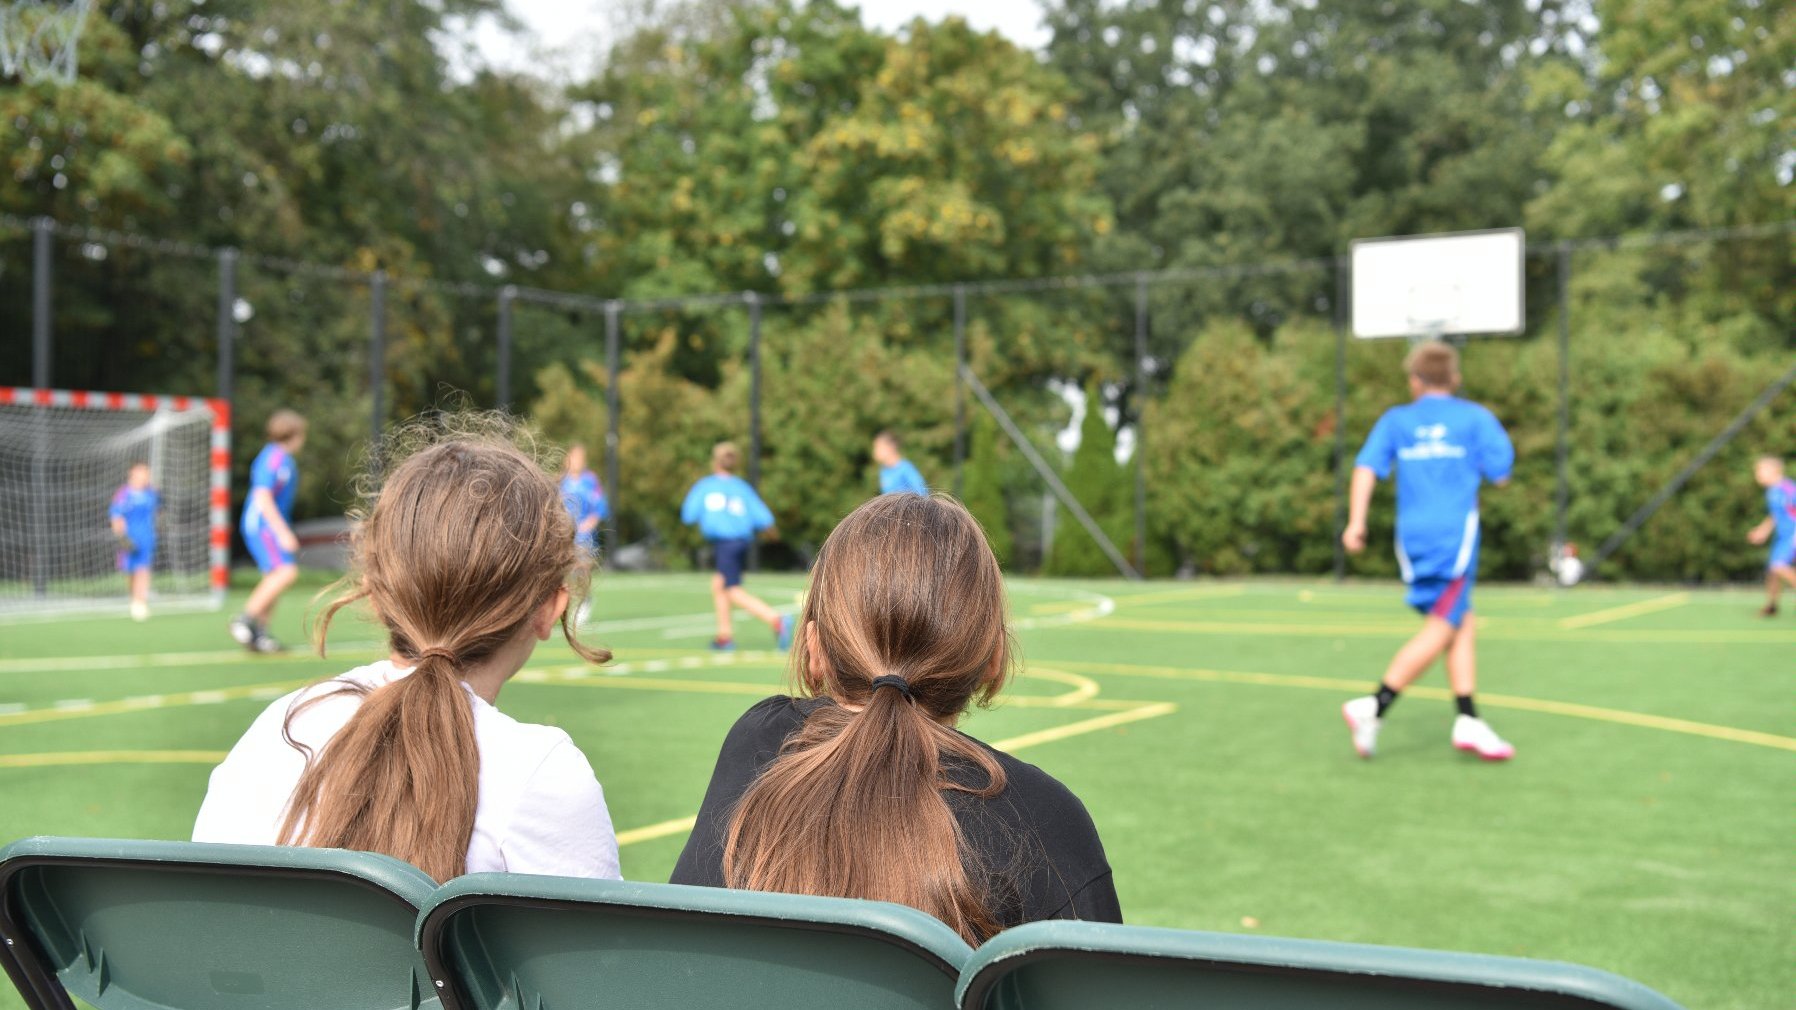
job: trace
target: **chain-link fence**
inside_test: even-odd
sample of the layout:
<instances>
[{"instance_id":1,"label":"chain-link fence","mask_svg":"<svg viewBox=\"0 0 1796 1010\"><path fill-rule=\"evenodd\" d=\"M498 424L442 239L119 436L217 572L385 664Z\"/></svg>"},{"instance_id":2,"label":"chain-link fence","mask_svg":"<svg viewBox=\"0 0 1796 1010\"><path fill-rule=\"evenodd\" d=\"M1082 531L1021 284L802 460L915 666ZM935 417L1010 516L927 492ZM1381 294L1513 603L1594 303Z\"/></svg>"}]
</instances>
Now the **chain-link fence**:
<instances>
[{"instance_id":1,"label":"chain-link fence","mask_svg":"<svg viewBox=\"0 0 1796 1010\"><path fill-rule=\"evenodd\" d=\"M680 498L719 440L736 440L783 533L761 552L766 565L801 565L840 515L878 488L871 436L893 429L932 485L964 496L1014 569L1059 574L1389 573L1395 562L1377 556L1347 560L1336 546L1353 454L1382 410L1405 399L1401 342L1351 340L1348 335L1346 257L1109 275L1018 279L796 295L739 293L648 299L438 282L378 260L324 265L0 216L0 384L217 395L234 401L238 487L269 410L292 405L312 417L305 509L340 512L363 444L392 421L437 405L510 406L559 440L584 442L614 506L608 544L640 544L637 561L680 564L697 542L676 520ZM1745 465L1752 455L1796 450L1796 430L1778 398L1788 383L1796 321L1796 221L1749 228L1530 245L1525 262L1526 332L1464 343L1466 395L1488 403L1511 429L1520 455L1513 486L1486 497L1484 564L1497 577L1536 576L1567 541L1615 575L1678 579L1738 578L1757 563L1735 526L1756 506Z\"/></svg>"}]
</instances>

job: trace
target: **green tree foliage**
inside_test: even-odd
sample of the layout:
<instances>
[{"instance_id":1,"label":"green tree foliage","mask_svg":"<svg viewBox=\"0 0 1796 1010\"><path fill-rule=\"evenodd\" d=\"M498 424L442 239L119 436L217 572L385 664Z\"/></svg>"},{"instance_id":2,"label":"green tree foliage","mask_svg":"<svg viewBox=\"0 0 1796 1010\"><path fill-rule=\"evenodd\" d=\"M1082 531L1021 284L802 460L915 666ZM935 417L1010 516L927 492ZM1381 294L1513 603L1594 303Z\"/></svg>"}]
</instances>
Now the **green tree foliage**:
<instances>
[{"instance_id":1,"label":"green tree foliage","mask_svg":"<svg viewBox=\"0 0 1796 1010\"><path fill-rule=\"evenodd\" d=\"M1116 462L1116 435L1104 418L1102 386L1093 381L1085 387L1085 410L1080 429L1080 440L1064 478L1068 489L1116 546L1128 555L1133 537L1133 486L1129 470ZM1043 565L1044 574L1075 576L1115 575L1117 569L1096 541L1068 511L1061 509L1055 526L1053 542Z\"/></svg>"},{"instance_id":2,"label":"green tree foliage","mask_svg":"<svg viewBox=\"0 0 1796 1010\"><path fill-rule=\"evenodd\" d=\"M1014 546L1009 510L1000 469L996 424L982 412L971 420L968 453L964 469L961 496L963 503L984 528L988 541L1001 564L1008 565L1012 558Z\"/></svg>"}]
</instances>

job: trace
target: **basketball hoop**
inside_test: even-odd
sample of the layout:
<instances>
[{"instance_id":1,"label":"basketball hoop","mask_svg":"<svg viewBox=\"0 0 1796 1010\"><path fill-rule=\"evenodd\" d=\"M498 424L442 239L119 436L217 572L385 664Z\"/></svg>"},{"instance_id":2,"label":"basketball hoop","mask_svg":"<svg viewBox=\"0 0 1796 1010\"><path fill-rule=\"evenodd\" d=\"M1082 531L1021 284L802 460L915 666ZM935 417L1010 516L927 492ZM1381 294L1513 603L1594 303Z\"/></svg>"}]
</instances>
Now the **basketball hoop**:
<instances>
[{"instance_id":1,"label":"basketball hoop","mask_svg":"<svg viewBox=\"0 0 1796 1010\"><path fill-rule=\"evenodd\" d=\"M76 77L78 43L94 0L0 0L0 76L16 77L25 83L49 83L59 86L71 85Z\"/></svg>"}]
</instances>

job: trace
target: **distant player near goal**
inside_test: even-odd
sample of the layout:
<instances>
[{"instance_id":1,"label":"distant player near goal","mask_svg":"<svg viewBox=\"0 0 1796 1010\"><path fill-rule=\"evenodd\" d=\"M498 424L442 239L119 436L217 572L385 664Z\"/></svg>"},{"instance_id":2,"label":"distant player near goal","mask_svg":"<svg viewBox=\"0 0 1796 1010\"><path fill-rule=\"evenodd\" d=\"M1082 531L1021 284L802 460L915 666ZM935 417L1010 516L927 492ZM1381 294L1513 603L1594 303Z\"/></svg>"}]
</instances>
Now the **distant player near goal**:
<instances>
[{"instance_id":1,"label":"distant player near goal","mask_svg":"<svg viewBox=\"0 0 1796 1010\"><path fill-rule=\"evenodd\" d=\"M1783 459L1773 456L1764 456L1756 461L1754 473L1757 483L1766 489L1767 518L1748 533L1748 541L1758 545L1770 544L1765 583L1767 598L1760 616L1771 617L1778 613L1780 596L1784 583L1796 587L1796 482L1786 477Z\"/></svg>"},{"instance_id":2,"label":"distant player near goal","mask_svg":"<svg viewBox=\"0 0 1796 1010\"><path fill-rule=\"evenodd\" d=\"M1352 480L1349 521L1341 539L1348 552L1359 553L1366 545L1366 518L1375 484L1397 469L1396 553L1407 589L1406 601L1426 618L1423 628L1396 653L1374 694L1350 700L1342 708L1356 751L1366 759L1373 755L1382 718L1396 697L1443 654L1459 711L1451 732L1452 746L1491 761L1509 760L1515 750L1478 717L1473 697L1476 682L1475 631L1471 600L1478 562L1479 536L1478 492L1482 481L1505 485L1514 461L1513 445L1501 424L1486 407L1454 396L1460 382L1458 353L1447 344L1431 341L1418 345L1405 361L1414 402L1388 410L1377 423L1358 456Z\"/></svg>"},{"instance_id":3,"label":"distant player near goal","mask_svg":"<svg viewBox=\"0 0 1796 1010\"><path fill-rule=\"evenodd\" d=\"M245 503L239 529L263 576L247 600L244 611L229 623L232 637L251 651L266 653L282 651L283 646L267 629L276 602L297 578L296 555L299 545L291 526L291 514L299 476L294 458L306 440L307 422L298 412L282 409L270 415L266 427L268 442L252 463L249 495Z\"/></svg>"},{"instance_id":4,"label":"distant player near goal","mask_svg":"<svg viewBox=\"0 0 1796 1010\"><path fill-rule=\"evenodd\" d=\"M130 616L137 621L146 621L149 615L147 601L157 544L157 518L161 505L160 493L153 486L150 466L142 461L130 464L126 483L116 490L109 508L109 523L118 545L118 567L127 577L130 595Z\"/></svg>"}]
</instances>

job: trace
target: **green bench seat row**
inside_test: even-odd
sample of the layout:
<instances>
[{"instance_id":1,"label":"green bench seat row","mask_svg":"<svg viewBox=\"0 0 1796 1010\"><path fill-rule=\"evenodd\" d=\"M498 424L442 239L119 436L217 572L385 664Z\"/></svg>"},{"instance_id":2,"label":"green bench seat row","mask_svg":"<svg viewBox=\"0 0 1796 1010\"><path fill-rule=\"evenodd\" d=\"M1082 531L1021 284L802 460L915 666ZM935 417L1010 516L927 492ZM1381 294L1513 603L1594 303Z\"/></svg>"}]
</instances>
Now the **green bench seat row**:
<instances>
[{"instance_id":1,"label":"green bench seat row","mask_svg":"<svg viewBox=\"0 0 1796 1010\"><path fill-rule=\"evenodd\" d=\"M1348 944L1061 921L1018 926L974 950L934 917L893 904L655 884L499 874L470 874L439 887L417 869L392 858L350 851L33 837L0 849L0 962L32 1010L74 1010L76 999L101 1010L575 1010L590 1008L737 1008L913 1010L1127 1010L1203 1006L1235 1010L1465 1010L1491 1008L1678 1010L1676 1004L1651 989L1609 973L1562 963Z\"/></svg>"}]
</instances>

